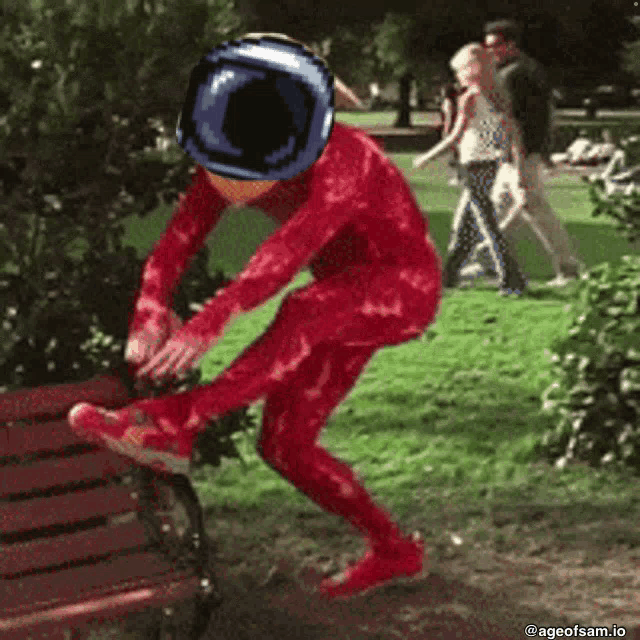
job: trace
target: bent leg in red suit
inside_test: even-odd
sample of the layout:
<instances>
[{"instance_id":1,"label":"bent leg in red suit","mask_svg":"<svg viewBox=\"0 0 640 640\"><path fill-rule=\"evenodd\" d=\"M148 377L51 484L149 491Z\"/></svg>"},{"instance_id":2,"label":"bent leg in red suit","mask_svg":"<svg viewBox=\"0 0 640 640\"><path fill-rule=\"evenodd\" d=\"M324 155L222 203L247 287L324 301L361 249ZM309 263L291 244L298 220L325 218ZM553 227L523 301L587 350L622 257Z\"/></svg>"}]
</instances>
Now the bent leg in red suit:
<instances>
[{"instance_id":1,"label":"bent leg in red suit","mask_svg":"<svg viewBox=\"0 0 640 640\"><path fill-rule=\"evenodd\" d=\"M371 548L360 563L337 579L324 581L322 591L331 596L349 595L374 587L400 575L417 575L423 568L422 542L404 537L385 511L376 505L346 465L334 458L316 442L328 417L346 396L376 349L418 338L434 319L441 296L440 272L408 268L363 266L313 283L288 295L268 330L212 383L185 393L137 402L121 411L88 414L81 425L85 432L94 429L107 445L148 465L148 455L171 466L173 458L188 460L196 433L207 420L266 397L259 453L279 473L326 510L342 516L368 538ZM111 415L112 426L105 425L105 414Z\"/></svg>"}]
</instances>

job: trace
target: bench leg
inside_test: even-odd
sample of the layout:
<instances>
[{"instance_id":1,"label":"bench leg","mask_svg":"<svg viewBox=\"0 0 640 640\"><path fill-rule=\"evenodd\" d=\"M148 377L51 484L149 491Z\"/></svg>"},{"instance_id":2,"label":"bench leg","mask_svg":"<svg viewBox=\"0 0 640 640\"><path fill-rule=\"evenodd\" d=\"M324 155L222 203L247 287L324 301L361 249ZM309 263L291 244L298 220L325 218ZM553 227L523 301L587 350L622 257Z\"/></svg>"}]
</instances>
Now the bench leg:
<instances>
[{"instance_id":1,"label":"bench leg","mask_svg":"<svg viewBox=\"0 0 640 640\"><path fill-rule=\"evenodd\" d=\"M160 620L153 630L150 630L149 636L150 640L179 640L178 625L176 619L176 611L171 607L167 607L162 610Z\"/></svg>"}]
</instances>

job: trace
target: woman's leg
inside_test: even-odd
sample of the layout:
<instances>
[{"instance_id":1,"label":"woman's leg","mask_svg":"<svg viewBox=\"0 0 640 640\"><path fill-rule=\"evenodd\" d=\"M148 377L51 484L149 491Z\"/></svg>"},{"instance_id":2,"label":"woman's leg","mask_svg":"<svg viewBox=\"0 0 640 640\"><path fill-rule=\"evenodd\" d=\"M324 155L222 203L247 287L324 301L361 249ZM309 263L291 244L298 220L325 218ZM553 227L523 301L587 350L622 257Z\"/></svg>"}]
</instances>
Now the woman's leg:
<instances>
[{"instance_id":1,"label":"woman's leg","mask_svg":"<svg viewBox=\"0 0 640 640\"><path fill-rule=\"evenodd\" d=\"M458 285L460 269L467 263L478 240L478 231L471 209L471 193L469 188L465 186L454 214L448 248L443 271L443 285L449 289Z\"/></svg>"},{"instance_id":2,"label":"woman's leg","mask_svg":"<svg viewBox=\"0 0 640 640\"><path fill-rule=\"evenodd\" d=\"M500 230L491 197L491 193L497 170L497 163L489 162L472 164L469 173L469 182L472 203L471 211L474 216L474 222L482 234L488 241L488 252L500 279L500 287L504 292L515 291L522 291L526 284L525 278L507 246L505 239Z\"/></svg>"}]
</instances>

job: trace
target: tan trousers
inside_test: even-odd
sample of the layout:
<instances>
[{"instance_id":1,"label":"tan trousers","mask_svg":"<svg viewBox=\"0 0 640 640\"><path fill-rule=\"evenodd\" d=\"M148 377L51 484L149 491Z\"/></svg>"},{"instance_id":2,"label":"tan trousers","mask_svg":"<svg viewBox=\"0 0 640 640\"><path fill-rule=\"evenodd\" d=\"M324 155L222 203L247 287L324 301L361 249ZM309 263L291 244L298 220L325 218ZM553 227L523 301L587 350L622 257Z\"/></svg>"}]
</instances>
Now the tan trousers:
<instances>
[{"instance_id":1,"label":"tan trousers","mask_svg":"<svg viewBox=\"0 0 640 640\"><path fill-rule=\"evenodd\" d=\"M528 186L526 194L526 209L548 240L551 248L551 256L555 271L567 272L571 273L577 269L578 261L575 249L563 223L559 220L549 202L544 190L543 169L543 161L541 155L536 152L526 157L524 164L525 179ZM516 218L506 231L508 243L513 247L523 232L524 222L521 217Z\"/></svg>"},{"instance_id":2,"label":"tan trousers","mask_svg":"<svg viewBox=\"0 0 640 640\"><path fill-rule=\"evenodd\" d=\"M550 257L555 275L563 274L567 275L574 274L578 268L579 262L573 245L565 227L557 217L544 192L543 167L543 162L540 154L534 153L525 158L524 169L527 186L525 209L531 217L537 228L537 232L533 234L537 242ZM517 244L528 226L524 217L517 215L504 230L505 239L512 255L517 256ZM508 197L506 205L502 197L496 203L496 213L500 223L510 210L511 204ZM479 251L473 256L483 263L488 262L483 254L482 247L478 247Z\"/></svg>"}]
</instances>

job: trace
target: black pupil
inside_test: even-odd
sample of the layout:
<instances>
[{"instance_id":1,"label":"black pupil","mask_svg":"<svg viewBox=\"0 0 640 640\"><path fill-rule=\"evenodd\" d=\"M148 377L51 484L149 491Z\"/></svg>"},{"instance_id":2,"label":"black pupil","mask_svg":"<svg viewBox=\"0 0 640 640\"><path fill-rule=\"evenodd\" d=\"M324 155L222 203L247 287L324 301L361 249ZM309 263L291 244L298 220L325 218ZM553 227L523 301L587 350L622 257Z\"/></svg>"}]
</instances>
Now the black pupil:
<instances>
[{"instance_id":1,"label":"black pupil","mask_svg":"<svg viewBox=\"0 0 640 640\"><path fill-rule=\"evenodd\" d=\"M247 156L261 159L284 146L295 131L293 117L285 101L269 80L254 80L240 88L230 96L223 126L223 132L233 146L243 150Z\"/></svg>"}]
</instances>

